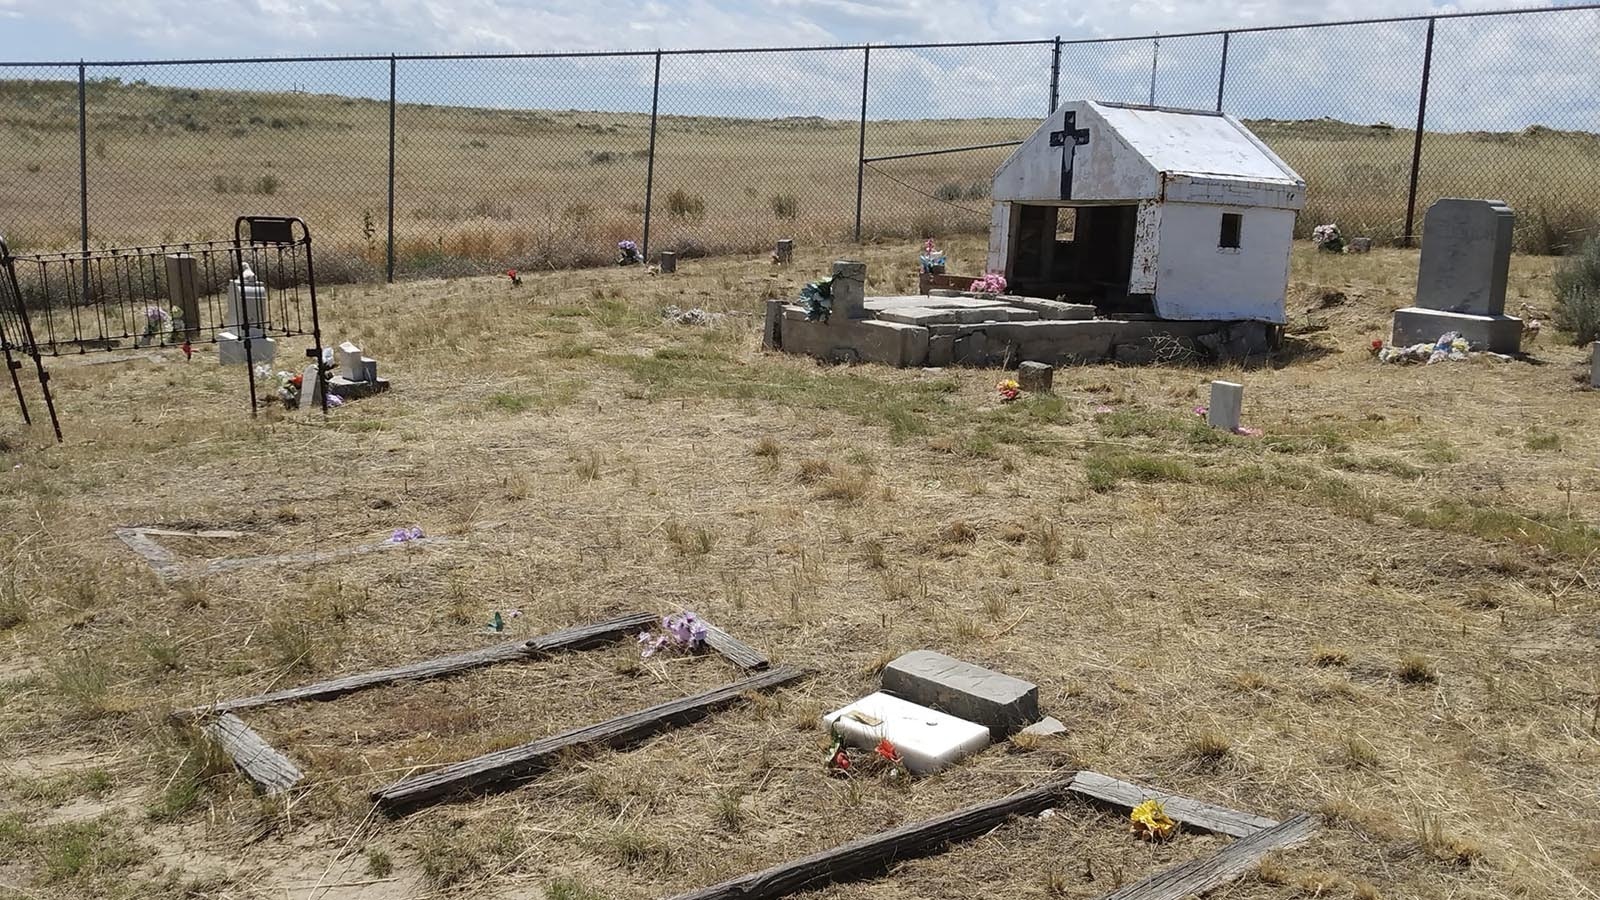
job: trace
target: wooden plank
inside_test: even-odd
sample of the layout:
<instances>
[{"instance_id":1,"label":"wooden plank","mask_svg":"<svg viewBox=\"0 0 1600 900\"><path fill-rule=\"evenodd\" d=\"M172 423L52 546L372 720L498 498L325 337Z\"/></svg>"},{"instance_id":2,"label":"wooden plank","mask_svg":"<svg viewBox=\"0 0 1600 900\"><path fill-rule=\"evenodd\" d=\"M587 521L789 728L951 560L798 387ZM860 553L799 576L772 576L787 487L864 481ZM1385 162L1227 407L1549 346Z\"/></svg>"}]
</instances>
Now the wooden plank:
<instances>
[{"instance_id":1,"label":"wooden plank","mask_svg":"<svg viewBox=\"0 0 1600 900\"><path fill-rule=\"evenodd\" d=\"M247 777L267 794L281 793L293 787L302 777L302 772L293 762L270 745L236 715L225 714L206 724L202 730L224 750Z\"/></svg>"},{"instance_id":2,"label":"wooden plank","mask_svg":"<svg viewBox=\"0 0 1600 900\"><path fill-rule=\"evenodd\" d=\"M766 655L715 626L707 624L706 643L714 650L738 666L748 671L759 671L767 668L771 663Z\"/></svg>"},{"instance_id":3,"label":"wooden plank","mask_svg":"<svg viewBox=\"0 0 1600 900\"><path fill-rule=\"evenodd\" d=\"M1270 828L1262 829L1247 837L1237 840L1214 854L1171 867L1105 896L1101 900L1180 900L1201 895L1237 878L1256 866L1269 852L1301 842L1318 829L1318 820L1310 814L1299 813Z\"/></svg>"},{"instance_id":4,"label":"wooden plank","mask_svg":"<svg viewBox=\"0 0 1600 900\"><path fill-rule=\"evenodd\" d=\"M1071 780L1062 780L930 819L872 835L757 872L676 896L673 900L772 900L839 881L852 880L880 873L897 861L936 854L950 844L983 835L1014 816L1035 815L1058 804L1068 793Z\"/></svg>"},{"instance_id":5,"label":"wooden plank","mask_svg":"<svg viewBox=\"0 0 1600 900\"><path fill-rule=\"evenodd\" d=\"M748 692L770 690L804 677L805 671L782 665L734 683L596 723L403 779L371 793L371 798L388 812L396 812L476 789L486 789L502 783L529 777L549 768L561 754L573 748L603 746L617 749L663 731L696 721L714 711L735 704Z\"/></svg>"},{"instance_id":6,"label":"wooden plank","mask_svg":"<svg viewBox=\"0 0 1600 900\"><path fill-rule=\"evenodd\" d=\"M196 707L173 713L176 718L186 719L292 701L330 699L364 689L397 682L432 679L506 661L534 657L557 651L585 649L617 638L654 621L654 614L634 613L602 622L567 628L527 640L511 641L392 668L358 673L308 685Z\"/></svg>"},{"instance_id":7,"label":"wooden plank","mask_svg":"<svg viewBox=\"0 0 1600 900\"><path fill-rule=\"evenodd\" d=\"M1149 799L1159 800L1171 818L1194 830L1243 838L1278 824L1275 820L1245 812L1211 804L1195 799L1116 779L1091 771L1080 771L1073 780L1071 792L1114 806L1130 809Z\"/></svg>"}]
</instances>

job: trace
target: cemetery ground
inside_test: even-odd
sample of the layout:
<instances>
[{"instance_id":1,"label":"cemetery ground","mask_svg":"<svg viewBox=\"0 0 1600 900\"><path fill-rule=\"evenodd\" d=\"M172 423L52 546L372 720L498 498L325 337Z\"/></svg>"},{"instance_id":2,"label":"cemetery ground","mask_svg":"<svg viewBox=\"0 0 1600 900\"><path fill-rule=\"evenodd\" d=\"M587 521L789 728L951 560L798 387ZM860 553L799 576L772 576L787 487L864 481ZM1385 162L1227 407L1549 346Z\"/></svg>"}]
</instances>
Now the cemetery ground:
<instances>
[{"instance_id":1,"label":"cemetery ground","mask_svg":"<svg viewBox=\"0 0 1600 900\"><path fill-rule=\"evenodd\" d=\"M1088 768L1280 819L1299 809L1322 814L1327 827L1219 893L1230 898L1594 898L1600 873L1600 625L1596 394L1580 389L1588 355L1545 330L1524 361L1382 367L1366 351L1412 294L1414 251L1336 257L1295 250L1286 348L1267 366L1091 366L1058 370L1054 394L998 403L996 370L839 368L758 349L762 299L794 294L840 255L869 262L869 294L915 290L910 247L801 247L789 270L747 257L684 262L676 277L615 268L488 278L326 290L330 343L351 339L379 358L395 389L320 416L269 410L248 419L238 372L168 350L52 362L67 443L20 429L8 400L0 437L0 897L662 898ZM193 731L168 723L170 710L473 648L630 612L690 609L812 677L620 752L575 753L521 787L390 818L373 809L366 792L410 773L733 681L739 673L718 655L641 657L633 642L240 715L306 771L291 794L263 798ZM878 669L901 652L925 646L1033 681L1065 736L1004 742L940 775L906 784L875 772L828 778L818 716L876 688ZM1167 865L1211 853L1227 839L1186 832L1167 845L1134 841L1123 813L1067 802L1049 819L1024 818L881 878L823 889L829 897L1097 897ZM182 562L373 545L414 524L441 541L336 559L162 580L112 532L136 525L242 532L241 538L158 538ZM1193 413L1214 377L1243 382L1249 438L1210 431ZM1507 302L1548 308L1549 259L1517 256ZM971 239L951 245L952 271L979 270L983 247ZM720 314L710 327L663 322L668 304Z\"/></svg>"}]
</instances>

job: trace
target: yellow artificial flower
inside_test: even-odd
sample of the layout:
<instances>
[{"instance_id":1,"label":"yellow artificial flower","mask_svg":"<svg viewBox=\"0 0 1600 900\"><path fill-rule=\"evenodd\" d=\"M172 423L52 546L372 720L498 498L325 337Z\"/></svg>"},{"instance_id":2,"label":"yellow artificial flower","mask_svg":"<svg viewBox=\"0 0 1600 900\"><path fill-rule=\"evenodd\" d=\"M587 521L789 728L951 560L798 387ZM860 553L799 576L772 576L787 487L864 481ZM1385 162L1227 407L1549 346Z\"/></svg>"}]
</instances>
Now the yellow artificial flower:
<instances>
[{"instance_id":1,"label":"yellow artificial flower","mask_svg":"<svg viewBox=\"0 0 1600 900\"><path fill-rule=\"evenodd\" d=\"M1133 834L1143 840L1160 841L1170 838L1176 831L1177 823L1166 814L1163 806L1158 800L1150 799L1134 807L1130 814L1131 830Z\"/></svg>"}]
</instances>

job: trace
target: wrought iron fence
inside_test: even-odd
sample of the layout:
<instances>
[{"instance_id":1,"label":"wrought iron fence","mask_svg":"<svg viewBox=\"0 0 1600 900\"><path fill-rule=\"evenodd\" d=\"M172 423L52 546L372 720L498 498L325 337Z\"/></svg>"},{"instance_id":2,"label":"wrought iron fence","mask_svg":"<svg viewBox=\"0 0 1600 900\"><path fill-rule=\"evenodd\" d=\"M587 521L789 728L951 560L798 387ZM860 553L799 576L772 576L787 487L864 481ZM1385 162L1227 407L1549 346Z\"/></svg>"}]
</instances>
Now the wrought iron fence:
<instances>
[{"instance_id":1,"label":"wrought iron fence","mask_svg":"<svg viewBox=\"0 0 1600 900\"><path fill-rule=\"evenodd\" d=\"M0 227L14 249L54 250L194 240L208 224L244 213L296 213L316 223L323 280L370 280L605 263L623 239L685 255L769 248L775 239L911 238L986 229L992 170L1058 101L1079 98L1222 110L1244 119L1310 183L1303 229L1325 221L1390 244L1414 242L1425 206L1442 195L1493 196L1518 209L1518 246L1528 252L1563 252L1600 227L1600 92L1600 3L1577 6L1107 39L561 54L430 55L68 63L0 63Z\"/></svg>"}]
</instances>

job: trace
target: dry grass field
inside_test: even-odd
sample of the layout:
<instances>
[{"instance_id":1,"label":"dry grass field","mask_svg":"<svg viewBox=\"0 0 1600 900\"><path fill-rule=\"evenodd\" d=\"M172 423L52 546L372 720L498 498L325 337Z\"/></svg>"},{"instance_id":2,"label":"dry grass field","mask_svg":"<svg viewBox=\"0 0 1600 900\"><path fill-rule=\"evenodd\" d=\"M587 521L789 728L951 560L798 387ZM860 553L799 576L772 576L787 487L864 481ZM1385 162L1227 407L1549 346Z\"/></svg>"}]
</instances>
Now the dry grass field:
<instances>
[{"instance_id":1,"label":"dry grass field","mask_svg":"<svg viewBox=\"0 0 1600 900\"><path fill-rule=\"evenodd\" d=\"M140 244L221 237L240 211L299 214L311 223L322 246L325 277L348 281L377 281L385 264L388 114L387 102L327 95L199 90L93 81L86 97L90 230L95 245ZM641 240L649 138L647 114L469 108L401 103L396 112L396 249L399 274L442 276L607 263L619 239ZM728 118L663 115L657 145L651 246L691 254L756 251L782 236L813 242L847 237L854 223L859 131L855 120ZM1560 252L1597 227L1594 172L1600 165L1600 135L1534 129L1516 134L1428 134L1425 140L1418 213L1439 196L1496 197L1518 209L1518 249L1534 253ZM13 80L0 82L0 229L14 249L78 246L78 160L76 83ZM1301 227L1335 221L1349 234L1392 241L1403 233L1412 131L1310 120L1254 123L1264 139L1308 180L1311 199ZM918 238L987 229L989 180L1008 149L875 163L865 174L864 229L870 236ZM877 156L1025 138L1038 123L1022 119L869 120L866 154Z\"/></svg>"},{"instance_id":2,"label":"dry grass field","mask_svg":"<svg viewBox=\"0 0 1600 900\"><path fill-rule=\"evenodd\" d=\"M1595 898L1600 880L1600 543L1599 394L1581 388L1587 355L1546 330L1526 360L1395 368L1373 362L1365 346L1411 298L1414 252L1335 258L1296 250L1289 341L1280 357L1254 368L1089 366L1058 371L1056 394L998 404L993 370L834 368L758 350L761 299L792 294L839 253L864 252L876 292L912 284L913 244L864 248L803 246L790 271L747 257L686 262L677 277L614 269L442 281L330 289L324 319L378 357L395 390L319 417L271 410L250 421L236 372L169 351L53 362L67 444L21 428L5 400L0 453L0 898L613 899L663 897L1088 767L1272 816L1309 809L1328 823L1307 845L1276 856L1218 895L1233 898ZM485 645L639 609L665 614L689 607L812 677L627 751L576 755L521 788L390 819L373 811L365 792L403 775L735 679L718 657L641 659L631 643L243 715L306 769L302 790L265 800L194 733L166 723L168 710ZM1034 680L1066 736L997 746L944 774L907 785L874 773L827 778L818 715L875 688L877 669L899 652L926 646ZM1163 846L1133 841L1121 815L1071 804L866 882L827 888L814 896L887 900L966 895L1089 899L1224 841L1188 833ZM163 582L112 533L134 525L239 530L243 539L166 539L180 562L358 546L416 524L443 544ZM1205 430L1191 412L1214 376L1242 379L1253 439ZM1549 260L1515 258L1510 303L1547 304ZM663 324L667 304L723 314L712 328ZM976 269L983 249L975 237L951 245L956 270Z\"/></svg>"}]
</instances>

